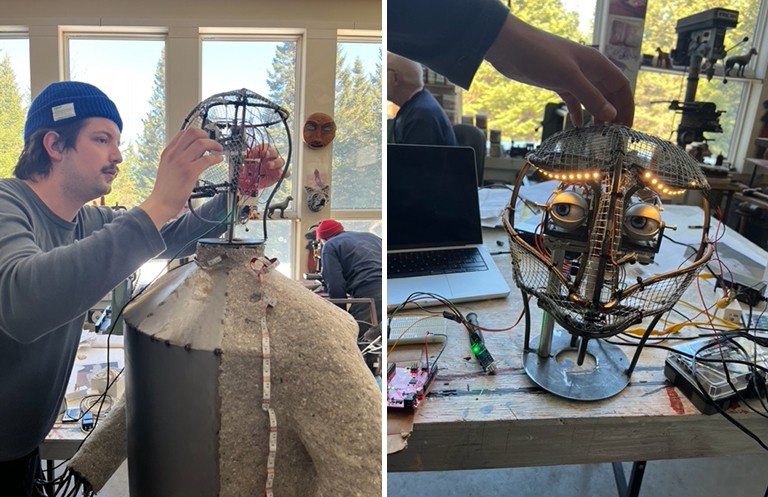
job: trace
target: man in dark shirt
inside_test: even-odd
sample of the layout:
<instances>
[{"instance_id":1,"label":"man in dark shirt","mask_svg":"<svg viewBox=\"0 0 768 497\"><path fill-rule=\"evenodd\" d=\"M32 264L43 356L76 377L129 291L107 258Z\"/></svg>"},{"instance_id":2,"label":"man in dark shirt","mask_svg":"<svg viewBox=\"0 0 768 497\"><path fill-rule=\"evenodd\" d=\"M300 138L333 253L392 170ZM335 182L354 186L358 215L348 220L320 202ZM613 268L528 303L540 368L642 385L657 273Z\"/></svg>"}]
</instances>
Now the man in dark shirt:
<instances>
[{"instance_id":1,"label":"man in dark shirt","mask_svg":"<svg viewBox=\"0 0 768 497\"><path fill-rule=\"evenodd\" d=\"M457 145L456 138L449 120L443 109L428 90L424 88L421 64L388 52L387 61L387 99L400 107L393 124L392 139L394 143L420 144L431 145Z\"/></svg>"},{"instance_id":2,"label":"man in dark shirt","mask_svg":"<svg viewBox=\"0 0 768 497\"><path fill-rule=\"evenodd\" d=\"M340 223L332 219L321 221L316 230L316 238L324 243L321 253L322 268L321 273L330 298L347 298L348 295L354 298L370 298L374 300L377 316L377 322L381 322L382 302L382 239L371 233L346 231ZM366 304L353 304L348 310L359 323L361 334L367 329L371 320L370 306Z\"/></svg>"}]
</instances>

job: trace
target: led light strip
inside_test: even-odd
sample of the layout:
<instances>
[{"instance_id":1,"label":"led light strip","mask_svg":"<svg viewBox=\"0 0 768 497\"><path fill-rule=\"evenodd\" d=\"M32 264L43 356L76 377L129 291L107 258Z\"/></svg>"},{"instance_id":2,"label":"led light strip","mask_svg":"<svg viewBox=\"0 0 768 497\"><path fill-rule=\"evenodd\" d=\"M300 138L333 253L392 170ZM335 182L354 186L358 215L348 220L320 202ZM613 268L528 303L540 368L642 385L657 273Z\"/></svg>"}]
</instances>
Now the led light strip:
<instances>
[{"instance_id":1,"label":"led light strip","mask_svg":"<svg viewBox=\"0 0 768 497\"><path fill-rule=\"evenodd\" d=\"M265 487L265 497L273 497L273 488L275 476L275 466L277 446L277 422L276 415L270 404L271 398L271 359L269 331L266 316L266 311L275 305L274 299L267 298L265 312L261 319L262 352L263 356L263 386L262 409L268 413L269 419L269 449L267 463L267 475ZM250 268L256 272L259 283L263 283L263 276L275 268L279 263L276 258L270 259L263 256L252 259L249 263Z\"/></svg>"},{"instance_id":2,"label":"led light strip","mask_svg":"<svg viewBox=\"0 0 768 497\"><path fill-rule=\"evenodd\" d=\"M265 497L273 497L273 488L275 473L275 465L277 445L277 420L274 410L270 407L271 393L271 359L269 331L267 325L266 314L261 318L262 342L263 364L263 398L262 409L268 413L270 429L269 434L269 450L267 464L267 476L265 488ZM272 307L269 304L267 308Z\"/></svg>"}]
</instances>

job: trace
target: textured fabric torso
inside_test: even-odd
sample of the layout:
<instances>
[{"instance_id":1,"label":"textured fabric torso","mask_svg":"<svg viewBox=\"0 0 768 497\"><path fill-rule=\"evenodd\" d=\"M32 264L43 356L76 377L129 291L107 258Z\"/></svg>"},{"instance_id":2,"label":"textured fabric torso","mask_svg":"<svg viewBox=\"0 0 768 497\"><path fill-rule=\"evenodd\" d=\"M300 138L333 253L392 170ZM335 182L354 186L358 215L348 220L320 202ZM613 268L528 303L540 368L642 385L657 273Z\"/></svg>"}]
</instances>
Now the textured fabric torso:
<instances>
[{"instance_id":1,"label":"textured fabric torso","mask_svg":"<svg viewBox=\"0 0 768 497\"><path fill-rule=\"evenodd\" d=\"M191 238L211 228L180 219L164 228L162 236L143 210L135 208L121 214L106 207L83 206L72 222L64 221L53 213L24 182L16 179L0 180L0 316L0 394L4 407L0 412L0 461L15 459L30 452L41 443L56 419L71 372L86 312L145 262L164 251L167 240L178 240L180 244L168 246L168 252L181 249Z\"/></svg>"},{"instance_id":2,"label":"textured fabric torso","mask_svg":"<svg viewBox=\"0 0 768 497\"><path fill-rule=\"evenodd\" d=\"M442 108L428 90L423 89L412 96L399 110L394 120L394 127L393 131L394 143L411 144L455 146L457 142L451 124Z\"/></svg>"}]
</instances>

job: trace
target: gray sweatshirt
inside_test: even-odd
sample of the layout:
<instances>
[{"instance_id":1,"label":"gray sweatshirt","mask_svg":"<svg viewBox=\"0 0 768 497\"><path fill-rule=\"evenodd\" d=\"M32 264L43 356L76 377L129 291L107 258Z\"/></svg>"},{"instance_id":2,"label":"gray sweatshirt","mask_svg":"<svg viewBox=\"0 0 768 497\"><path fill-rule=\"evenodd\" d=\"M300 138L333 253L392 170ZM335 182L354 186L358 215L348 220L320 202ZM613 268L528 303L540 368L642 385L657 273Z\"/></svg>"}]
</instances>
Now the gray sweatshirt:
<instances>
[{"instance_id":1,"label":"gray sweatshirt","mask_svg":"<svg viewBox=\"0 0 768 497\"><path fill-rule=\"evenodd\" d=\"M71 372L86 312L146 261L160 254L170 257L188 255L194 251L195 244L190 242L202 236L218 237L226 228L203 222L190 215L183 216L158 232L145 212L137 208L121 213L106 207L83 206L72 222L63 220L53 213L24 182L17 179L0 179L0 404L0 462L25 456L41 443L55 422ZM202 207L202 217L212 220L217 212L223 217L226 197L221 196Z\"/></svg>"}]
</instances>

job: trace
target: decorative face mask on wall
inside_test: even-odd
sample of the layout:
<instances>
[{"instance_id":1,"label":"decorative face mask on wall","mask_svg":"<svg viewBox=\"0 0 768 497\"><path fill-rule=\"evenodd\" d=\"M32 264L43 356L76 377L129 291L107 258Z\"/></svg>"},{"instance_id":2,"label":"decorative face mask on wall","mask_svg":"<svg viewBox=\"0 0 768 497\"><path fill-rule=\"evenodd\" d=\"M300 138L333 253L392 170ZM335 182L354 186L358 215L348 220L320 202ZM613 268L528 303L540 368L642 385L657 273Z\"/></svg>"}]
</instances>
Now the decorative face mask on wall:
<instances>
[{"instance_id":1,"label":"decorative face mask on wall","mask_svg":"<svg viewBox=\"0 0 768 497\"><path fill-rule=\"evenodd\" d=\"M320 149L325 147L334 139L336 131L336 125L334 121L329 115L322 113L314 113L306 119L303 130L303 140L311 149Z\"/></svg>"}]
</instances>

